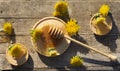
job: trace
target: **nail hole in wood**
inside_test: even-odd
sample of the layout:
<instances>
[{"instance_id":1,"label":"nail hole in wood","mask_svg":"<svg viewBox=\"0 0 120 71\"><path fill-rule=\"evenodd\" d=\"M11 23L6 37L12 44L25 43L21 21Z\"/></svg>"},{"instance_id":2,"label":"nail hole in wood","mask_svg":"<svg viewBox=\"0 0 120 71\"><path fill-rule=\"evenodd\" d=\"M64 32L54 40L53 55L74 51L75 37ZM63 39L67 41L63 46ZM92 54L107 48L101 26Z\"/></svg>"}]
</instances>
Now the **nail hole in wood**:
<instances>
[{"instance_id":1,"label":"nail hole in wood","mask_svg":"<svg viewBox=\"0 0 120 71\"><path fill-rule=\"evenodd\" d=\"M0 11L1 15L3 12L4 11Z\"/></svg>"}]
</instances>

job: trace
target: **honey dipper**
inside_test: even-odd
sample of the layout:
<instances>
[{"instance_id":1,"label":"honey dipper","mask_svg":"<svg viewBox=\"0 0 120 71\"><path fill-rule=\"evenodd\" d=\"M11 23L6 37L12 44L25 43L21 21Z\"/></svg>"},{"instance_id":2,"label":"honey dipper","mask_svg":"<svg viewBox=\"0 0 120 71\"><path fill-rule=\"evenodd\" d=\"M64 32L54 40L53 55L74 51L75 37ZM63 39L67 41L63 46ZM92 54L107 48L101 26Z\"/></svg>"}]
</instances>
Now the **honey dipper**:
<instances>
[{"instance_id":1,"label":"honey dipper","mask_svg":"<svg viewBox=\"0 0 120 71\"><path fill-rule=\"evenodd\" d=\"M67 35L63 34L63 32L58 28L54 26L51 26L48 31L48 32L50 35L52 37L57 39L64 38L68 39L76 43L85 47L98 53L107 57L113 61L116 61L117 59L117 57L113 55L105 53L92 47L81 42L74 39Z\"/></svg>"}]
</instances>

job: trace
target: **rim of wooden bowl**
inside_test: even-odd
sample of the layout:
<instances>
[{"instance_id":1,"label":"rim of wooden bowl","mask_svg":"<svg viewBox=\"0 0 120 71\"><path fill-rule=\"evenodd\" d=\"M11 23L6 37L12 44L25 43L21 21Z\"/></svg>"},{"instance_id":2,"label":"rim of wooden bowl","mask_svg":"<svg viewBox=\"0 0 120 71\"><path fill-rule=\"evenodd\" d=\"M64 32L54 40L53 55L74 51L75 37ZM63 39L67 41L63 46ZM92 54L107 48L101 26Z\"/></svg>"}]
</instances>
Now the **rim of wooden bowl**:
<instances>
[{"instance_id":1,"label":"rim of wooden bowl","mask_svg":"<svg viewBox=\"0 0 120 71\"><path fill-rule=\"evenodd\" d=\"M26 61L27 63L28 57L29 59L29 54L27 49L23 44L19 43L15 43L11 45L20 44L22 46L24 46L22 47L26 50L26 54L20 59L15 60L9 53L8 49L10 48L7 48L6 53L6 58L10 64L15 65L13 66L18 66L23 65Z\"/></svg>"},{"instance_id":2,"label":"rim of wooden bowl","mask_svg":"<svg viewBox=\"0 0 120 71\"><path fill-rule=\"evenodd\" d=\"M97 14L100 14L98 13L95 14L91 17L89 25L90 25L90 28L94 34L101 36L108 34L111 30L113 25L112 22L112 19L110 24L109 22L110 28L110 30L109 30L103 34L98 34L100 33L96 32L96 30L93 24L92 25L92 21ZM111 19L109 15L106 17L109 17Z\"/></svg>"}]
</instances>

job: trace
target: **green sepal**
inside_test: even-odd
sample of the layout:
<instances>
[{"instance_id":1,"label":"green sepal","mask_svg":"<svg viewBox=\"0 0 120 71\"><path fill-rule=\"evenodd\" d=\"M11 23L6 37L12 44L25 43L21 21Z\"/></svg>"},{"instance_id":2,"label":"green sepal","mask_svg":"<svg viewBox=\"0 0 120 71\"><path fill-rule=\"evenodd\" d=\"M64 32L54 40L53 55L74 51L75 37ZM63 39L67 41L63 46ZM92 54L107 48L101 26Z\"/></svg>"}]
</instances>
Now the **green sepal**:
<instances>
[{"instance_id":1,"label":"green sepal","mask_svg":"<svg viewBox=\"0 0 120 71\"><path fill-rule=\"evenodd\" d=\"M96 20L99 16L100 18L100 14L97 14L95 17Z\"/></svg>"},{"instance_id":2,"label":"green sepal","mask_svg":"<svg viewBox=\"0 0 120 71\"><path fill-rule=\"evenodd\" d=\"M30 30L30 31L31 37L32 35L34 31L35 30Z\"/></svg>"},{"instance_id":3,"label":"green sepal","mask_svg":"<svg viewBox=\"0 0 120 71\"><path fill-rule=\"evenodd\" d=\"M50 52L56 50L53 48L49 48L48 51Z\"/></svg>"},{"instance_id":4,"label":"green sepal","mask_svg":"<svg viewBox=\"0 0 120 71\"><path fill-rule=\"evenodd\" d=\"M9 46L8 50L12 50L10 49L14 46L12 45L10 46Z\"/></svg>"}]
</instances>

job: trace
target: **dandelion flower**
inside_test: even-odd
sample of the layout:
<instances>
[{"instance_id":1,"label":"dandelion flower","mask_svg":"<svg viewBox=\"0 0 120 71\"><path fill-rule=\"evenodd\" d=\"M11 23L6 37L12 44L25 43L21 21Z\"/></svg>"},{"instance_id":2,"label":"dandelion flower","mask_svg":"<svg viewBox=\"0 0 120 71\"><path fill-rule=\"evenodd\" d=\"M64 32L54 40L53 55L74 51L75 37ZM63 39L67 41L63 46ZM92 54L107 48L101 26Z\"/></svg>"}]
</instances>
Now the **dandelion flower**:
<instances>
[{"instance_id":1,"label":"dandelion flower","mask_svg":"<svg viewBox=\"0 0 120 71\"><path fill-rule=\"evenodd\" d=\"M75 34L79 31L80 27L77 23L75 19L72 20L71 18L70 21L67 22L66 27L67 31L70 36L77 35Z\"/></svg>"},{"instance_id":2,"label":"dandelion flower","mask_svg":"<svg viewBox=\"0 0 120 71\"><path fill-rule=\"evenodd\" d=\"M53 14L53 16L58 17L60 16L60 12L54 11Z\"/></svg>"},{"instance_id":3,"label":"dandelion flower","mask_svg":"<svg viewBox=\"0 0 120 71\"><path fill-rule=\"evenodd\" d=\"M15 58L21 58L26 52L26 51L23 47L22 45L17 43L17 44L12 45L9 49L9 53Z\"/></svg>"},{"instance_id":4,"label":"dandelion flower","mask_svg":"<svg viewBox=\"0 0 120 71\"><path fill-rule=\"evenodd\" d=\"M77 66L75 67L83 65L83 60L78 56L74 56L70 59L70 64L73 66Z\"/></svg>"},{"instance_id":5,"label":"dandelion flower","mask_svg":"<svg viewBox=\"0 0 120 71\"><path fill-rule=\"evenodd\" d=\"M68 11L68 3L65 1L60 1L56 3L54 7L55 11L53 12L53 16L56 16L57 17L66 15Z\"/></svg>"},{"instance_id":6,"label":"dandelion flower","mask_svg":"<svg viewBox=\"0 0 120 71\"><path fill-rule=\"evenodd\" d=\"M42 33L42 30L40 29L39 29L32 30L32 34L31 32L33 39L33 40L37 41Z\"/></svg>"},{"instance_id":7,"label":"dandelion flower","mask_svg":"<svg viewBox=\"0 0 120 71\"><path fill-rule=\"evenodd\" d=\"M104 4L104 5L101 6L99 10L99 11L103 16L107 16L110 9L110 7L109 6Z\"/></svg>"},{"instance_id":8,"label":"dandelion flower","mask_svg":"<svg viewBox=\"0 0 120 71\"><path fill-rule=\"evenodd\" d=\"M106 18L104 17L98 17L95 21L94 19L94 24L93 22L95 29L96 27L96 33L100 35L105 34L109 32L111 28L111 26L108 26L110 25L106 22Z\"/></svg>"},{"instance_id":9,"label":"dandelion flower","mask_svg":"<svg viewBox=\"0 0 120 71\"><path fill-rule=\"evenodd\" d=\"M12 33L12 27L11 23L7 22L5 24L4 22L3 29L4 27L4 32L5 32L9 35L13 34Z\"/></svg>"},{"instance_id":10,"label":"dandelion flower","mask_svg":"<svg viewBox=\"0 0 120 71\"><path fill-rule=\"evenodd\" d=\"M96 20L96 24L101 24L107 19L103 17L102 17L98 17Z\"/></svg>"},{"instance_id":11,"label":"dandelion flower","mask_svg":"<svg viewBox=\"0 0 120 71\"><path fill-rule=\"evenodd\" d=\"M66 13L68 9L67 5L68 7L68 3L65 1L60 1L56 3L54 8L55 8L56 11L62 13Z\"/></svg>"}]
</instances>

